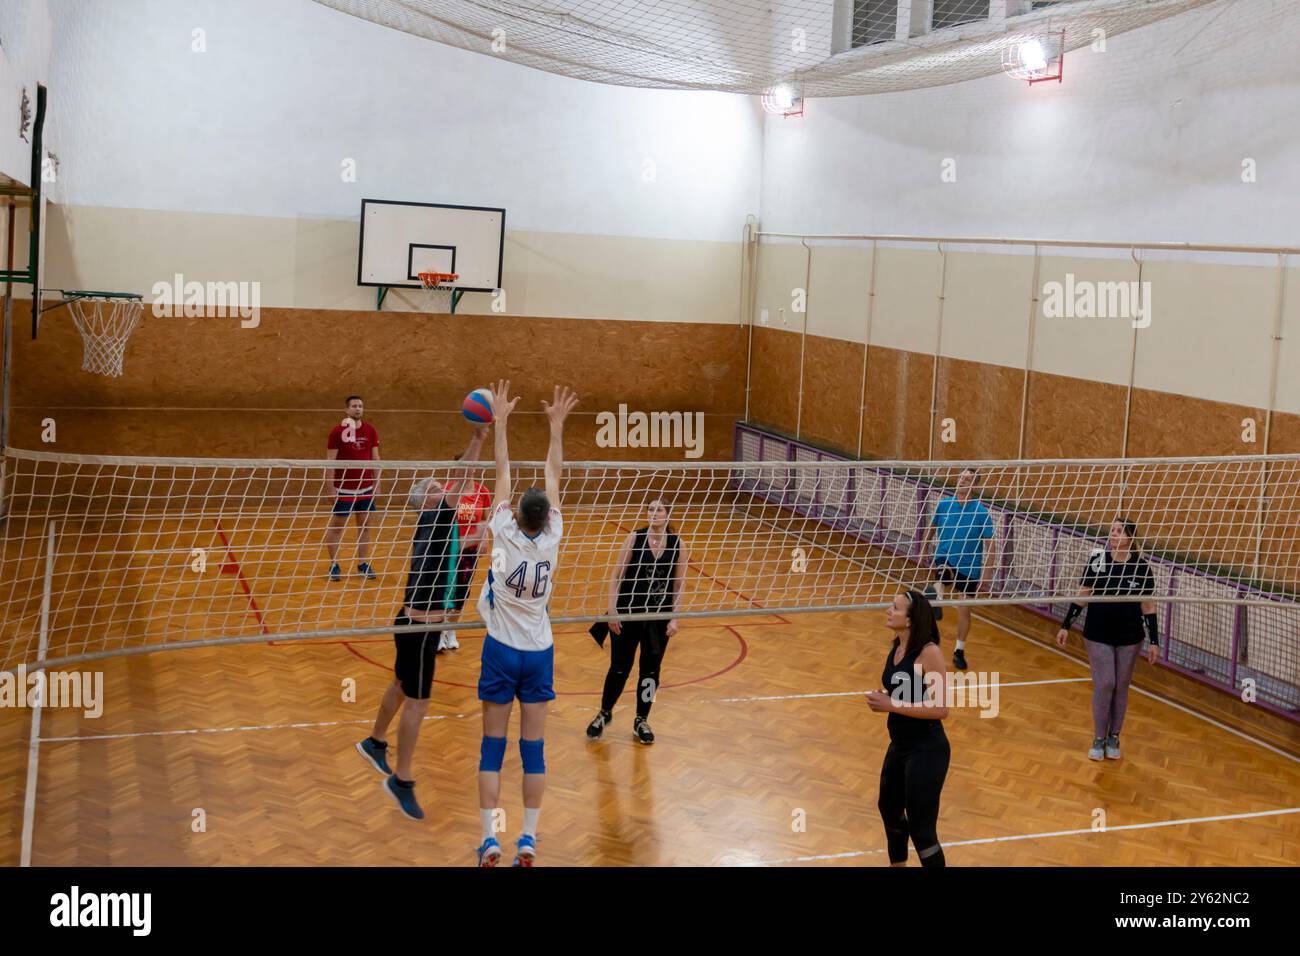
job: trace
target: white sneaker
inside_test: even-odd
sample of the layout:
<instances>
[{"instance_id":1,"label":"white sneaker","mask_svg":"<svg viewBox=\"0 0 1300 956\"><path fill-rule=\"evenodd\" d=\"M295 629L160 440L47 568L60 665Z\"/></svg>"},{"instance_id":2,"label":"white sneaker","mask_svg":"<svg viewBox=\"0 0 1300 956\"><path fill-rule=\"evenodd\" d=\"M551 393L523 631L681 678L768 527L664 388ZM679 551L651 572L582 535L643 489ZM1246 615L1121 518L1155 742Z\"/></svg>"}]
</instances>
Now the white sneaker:
<instances>
[{"instance_id":1,"label":"white sneaker","mask_svg":"<svg viewBox=\"0 0 1300 956\"><path fill-rule=\"evenodd\" d=\"M442 633L439 644L439 650L458 649L460 646L456 636L456 632L452 631L447 631Z\"/></svg>"}]
</instances>

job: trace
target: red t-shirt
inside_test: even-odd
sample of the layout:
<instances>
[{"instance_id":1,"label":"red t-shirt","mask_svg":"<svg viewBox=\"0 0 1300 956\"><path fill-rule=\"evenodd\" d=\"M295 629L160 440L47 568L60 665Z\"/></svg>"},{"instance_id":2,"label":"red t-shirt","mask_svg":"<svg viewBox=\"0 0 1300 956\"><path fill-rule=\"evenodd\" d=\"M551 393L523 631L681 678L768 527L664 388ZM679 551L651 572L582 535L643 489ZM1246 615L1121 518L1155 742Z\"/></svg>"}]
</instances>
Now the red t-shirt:
<instances>
[{"instance_id":1,"label":"red t-shirt","mask_svg":"<svg viewBox=\"0 0 1300 956\"><path fill-rule=\"evenodd\" d=\"M458 529L462 539L474 532L483 519L491 505L493 498L485 486L477 482L470 482L470 488L460 498L457 508Z\"/></svg>"},{"instance_id":2,"label":"red t-shirt","mask_svg":"<svg viewBox=\"0 0 1300 956\"><path fill-rule=\"evenodd\" d=\"M341 423L330 431L326 449L337 450L337 460L350 461L373 461L373 451L379 444L376 430L369 422L363 421L352 429L351 440L345 440L345 427ZM359 468L335 470L332 481L340 496L364 496L372 493L375 485L375 470Z\"/></svg>"}]
</instances>

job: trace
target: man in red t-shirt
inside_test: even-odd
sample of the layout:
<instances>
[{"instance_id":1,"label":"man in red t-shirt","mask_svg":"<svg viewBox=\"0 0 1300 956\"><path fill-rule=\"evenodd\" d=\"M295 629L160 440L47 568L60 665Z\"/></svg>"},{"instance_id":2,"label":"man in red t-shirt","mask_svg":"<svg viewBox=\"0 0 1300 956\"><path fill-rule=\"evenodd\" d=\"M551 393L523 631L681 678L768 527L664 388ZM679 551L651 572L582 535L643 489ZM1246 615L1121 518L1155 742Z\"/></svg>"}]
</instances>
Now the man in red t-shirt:
<instances>
[{"instance_id":1,"label":"man in red t-shirt","mask_svg":"<svg viewBox=\"0 0 1300 956\"><path fill-rule=\"evenodd\" d=\"M486 537L487 527L484 519L493 502L493 496L484 485L468 478L463 484L457 508L457 519L461 548L456 577L454 596L454 607L448 618L453 621L458 619L468 596L482 545ZM444 630L437 650L457 649L459 645L454 630ZM461 460L459 453L455 460Z\"/></svg>"},{"instance_id":2,"label":"man in red t-shirt","mask_svg":"<svg viewBox=\"0 0 1300 956\"><path fill-rule=\"evenodd\" d=\"M375 470L366 468L329 469L326 477L325 492L332 500L332 513L325 536L325 545L331 562L329 579L338 582L342 575L337 558L339 546L348 515L355 514L358 534L358 573L371 580L377 578L369 563L371 535L369 527L370 516L378 490L378 475ZM347 417L332 429L327 439L327 459L332 460L355 461L376 461L380 459L377 432L373 426L363 421L364 403L359 395L350 395L346 400Z\"/></svg>"}]
</instances>

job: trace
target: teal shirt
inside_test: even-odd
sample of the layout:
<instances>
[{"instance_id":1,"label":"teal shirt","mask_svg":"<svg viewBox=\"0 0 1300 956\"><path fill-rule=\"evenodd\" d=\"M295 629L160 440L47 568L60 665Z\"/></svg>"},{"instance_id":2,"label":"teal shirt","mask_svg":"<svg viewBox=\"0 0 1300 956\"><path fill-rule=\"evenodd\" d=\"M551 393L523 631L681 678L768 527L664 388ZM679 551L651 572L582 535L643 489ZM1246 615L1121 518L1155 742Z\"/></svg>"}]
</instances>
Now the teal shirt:
<instances>
[{"instance_id":1,"label":"teal shirt","mask_svg":"<svg viewBox=\"0 0 1300 956\"><path fill-rule=\"evenodd\" d=\"M984 541L994 536L994 526L989 510L979 501L972 499L963 505L952 495L940 500L936 506L933 518L933 524L937 532L936 562L947 561L959 574L977 581L982 577Z\"/></svg>"}]
</instances>

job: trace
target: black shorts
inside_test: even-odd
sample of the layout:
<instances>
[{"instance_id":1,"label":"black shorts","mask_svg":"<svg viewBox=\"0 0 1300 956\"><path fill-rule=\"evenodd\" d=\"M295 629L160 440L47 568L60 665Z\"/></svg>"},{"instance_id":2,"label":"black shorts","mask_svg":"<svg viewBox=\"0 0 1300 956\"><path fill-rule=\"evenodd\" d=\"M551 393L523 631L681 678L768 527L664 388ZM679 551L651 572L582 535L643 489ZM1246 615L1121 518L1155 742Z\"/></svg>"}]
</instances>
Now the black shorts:
<instances>
[{"instance_id":1,"label":"black shorts","mask_svg":"<svg viewBox=\"0 0 1300 956\"><path fill-rule=\"evenodd\" d=\"M961 593L967 595L977 595L980 587L980 581L969 577L959 572L945 560L935 562L934 568L937 578Z\"/></svg>"},{"instance_id":2,"label":"black shorts","mask_svg":"<svg viewBox=\"0 0 1300 956\"><path fill-rule=\"evenodd\" d=\"M394 633L396 652L394 674L403 692L407 697L419 700L427 700L431 695L437 649L442 630ZM393 624L398 627L414 624L405 614L399 613Z\"/></svg>"},{"instance_id":3,"label":"black shorts","mask_svg":"<svg viewBox=\"0 0 1300 956\"><path fill-rule=\"evenodd\" d=\"M459 557L453 593L453 611L459 613L463 608L468 598L473 577L476 569L479 553L478 549L470 549L462 552Z\"/></svg>"}]
</instances>

